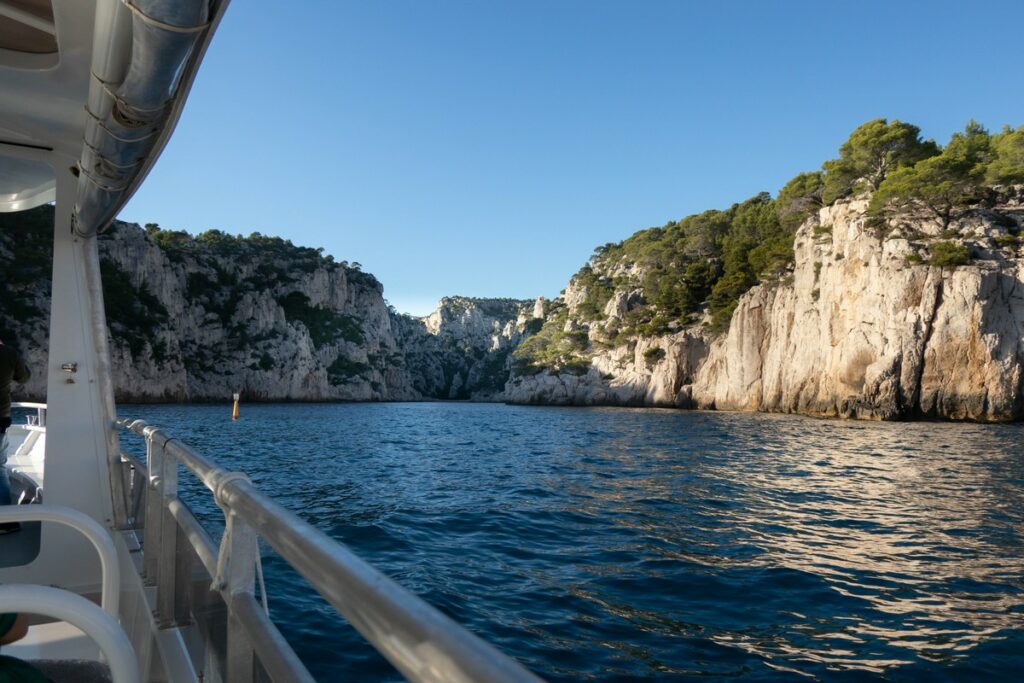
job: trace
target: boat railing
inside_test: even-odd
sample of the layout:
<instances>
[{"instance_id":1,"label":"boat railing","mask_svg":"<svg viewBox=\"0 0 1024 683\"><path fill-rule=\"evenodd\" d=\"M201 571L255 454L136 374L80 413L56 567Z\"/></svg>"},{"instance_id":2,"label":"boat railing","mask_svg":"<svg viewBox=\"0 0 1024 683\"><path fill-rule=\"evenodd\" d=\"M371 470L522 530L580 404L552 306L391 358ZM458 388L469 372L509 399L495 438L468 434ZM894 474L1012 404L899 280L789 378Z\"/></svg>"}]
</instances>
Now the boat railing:
<instances>
[{"instance_id":1,"label":"boat railing","mask_svg":"<svg viewBox=\"0 0 1024 683\"><path fill-rule=\"evenodd\" d=\"M261 588L262 606L255 597L260 538L271 547L408 680L418 682L485 681L490 682L539 681L532 673L369 565L353 552L258 490L243 473L229 471L142 420L118 419L119 426L146 439L147 463L125 454L121 460L125 487L122 513L143 531L143 570L146 581L156 585L156 617L161 629L186 625L193 616L190 559L196 557L213 580L209 588L219 593L228 611L224 663L228 683L251 682L257 662L272 681L313 681L312 676L266 613L266 596ZM211 492L224 517L224 532L218 547L191 510L178 496L178 465L195 475Z\"/></svg>"},{"instance_id":2,"label":"boat railing","mask_svg":"<svg viewBox=\"0 0 1024 683\"><path fill-rule=\"evenodd\" d=\"M35 427L45 429L46 423L46 413L47 405L44 403L30 402L12 402L11 407L25 409L36 409L36 416L29 415L27 425L22 425L28 427Z\"/></svg>"}]
</instances>

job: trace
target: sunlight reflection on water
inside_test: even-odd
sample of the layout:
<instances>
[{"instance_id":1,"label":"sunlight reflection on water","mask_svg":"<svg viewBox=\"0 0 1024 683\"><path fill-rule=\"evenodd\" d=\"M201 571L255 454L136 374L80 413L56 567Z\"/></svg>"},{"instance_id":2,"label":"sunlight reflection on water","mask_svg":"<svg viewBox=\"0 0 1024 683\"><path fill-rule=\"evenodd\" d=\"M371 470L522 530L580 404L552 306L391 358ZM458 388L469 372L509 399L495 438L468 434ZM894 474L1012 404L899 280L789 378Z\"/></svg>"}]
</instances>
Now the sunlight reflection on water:
<instances>
[{"instance_id":1,"label":"sunlight reflection on water","mask_svg":"<svg viewBox=\"0 0 1024 683\"><path fill-rule=\"evenodd\" d=\"M545 677L563 680L658 677L691 674L776 678L782 671L829 678L862 672L926 676L1008 676L1024 668L1024 542L1024 458L1018 445L1022 427L918 423L853 423L784 416L617 409L566 409L454 404L248 406L238 424L227 423L223 406L130 406L120 412L163 425L227 467L246 469L259 486ZM275 617L320 678L392 679L395 674L348 631L338 632L336 619L272 553L267 560L270 589Z\"/></svg>"}]
</instances>

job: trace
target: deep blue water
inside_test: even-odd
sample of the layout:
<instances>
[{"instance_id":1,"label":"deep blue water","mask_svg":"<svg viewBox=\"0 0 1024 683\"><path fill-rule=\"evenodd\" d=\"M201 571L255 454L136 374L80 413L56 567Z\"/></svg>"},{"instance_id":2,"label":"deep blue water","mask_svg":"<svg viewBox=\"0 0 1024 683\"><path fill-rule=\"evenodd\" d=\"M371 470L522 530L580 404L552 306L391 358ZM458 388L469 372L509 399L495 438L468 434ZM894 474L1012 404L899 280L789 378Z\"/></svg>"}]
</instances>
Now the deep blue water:
<instances>
[{"instance_id":1,"label":"deep blue water","mask_svg":"<svg viewBox=\"0 0 1024 683\"><path fill-rule=\"evenodd\" d=\"M631 680L698 676L722 679L935 680L1017 679L1024 671L1024 427L929 423L861 423L763 415L619 409L542 408L481 404L245 405L239 422L230 422L230 406L123 406L120 413L158 424L227 467L247 470L257 485L445 612L549 680ZM319 680L395 680L398 674L270 551L264 556L272 615Z\"/></svg>"}]
</instances>

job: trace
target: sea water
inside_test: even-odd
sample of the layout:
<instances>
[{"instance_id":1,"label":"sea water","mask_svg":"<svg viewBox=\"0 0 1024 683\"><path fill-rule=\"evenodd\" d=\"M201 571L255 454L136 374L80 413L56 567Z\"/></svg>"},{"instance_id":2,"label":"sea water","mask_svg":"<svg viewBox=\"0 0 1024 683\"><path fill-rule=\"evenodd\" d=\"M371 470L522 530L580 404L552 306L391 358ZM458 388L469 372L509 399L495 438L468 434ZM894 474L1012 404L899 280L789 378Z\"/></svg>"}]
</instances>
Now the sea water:
<instances>
[{"instance_id":1,"label":"sea water","mask_svg":"<svg viewBox=\"0 0 1024 683\"><path fill-rule=\"evenodd\" d=\"M625 680L682 678L947 680L1020 679L1024 672L1024 430L1020 425L849 422L788 416L639 409L520 407L491 404L243 404L240 421L230 421L230 406L122 406L119 413L161 426L227 468L245 470L262 489L438 608L548 680ZM271 615L318 680L398 680L396 672L271 551L263 551Z\"/></svg>"}]
</instances>

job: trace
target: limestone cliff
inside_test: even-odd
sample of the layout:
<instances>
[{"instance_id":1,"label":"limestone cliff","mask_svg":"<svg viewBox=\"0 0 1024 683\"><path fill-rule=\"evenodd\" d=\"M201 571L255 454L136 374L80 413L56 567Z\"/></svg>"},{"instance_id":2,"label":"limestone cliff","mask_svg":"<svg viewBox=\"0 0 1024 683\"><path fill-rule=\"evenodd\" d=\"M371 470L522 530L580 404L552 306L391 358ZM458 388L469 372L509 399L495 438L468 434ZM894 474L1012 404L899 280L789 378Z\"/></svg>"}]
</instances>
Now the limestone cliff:
<instances>
[{"instance_id":1,"label":"limestone cliff","mask_svg":"<svg viewBox=\"0 0 1024 683\"><path fill-rule=\"evenodd\" d=\"M866 225L864 200L828 206L798 232L792 285L755 288L740 302L727 335L715 342L696 380L693 394L698 405L730 409L765 410L866 418L931 417L993 421L1019 419L1024 411L1022 388L1024 353L1024 259L1019 258L1016 234L1024 224L1024 194L1017 189L992 210L975 210L946 228L921 216L885 228L882 236ZM970 263L949 268L924 265L929 249L940 243L963 243L971 252Z\"/></svg>"},{"instance_id":2,"label":"limestone cliff","mask_svg":"<svg viewBox=\"0 0 1024 683\"><path fill-rule=\"evenodd\" d=\"M647 405L794 412L817 415L884 419L927 417L991 421L1020 419L1024 413L1024 258L1020 258L1017 234L1024 225L1024 187L1005 189L993 207L968 211L947 226L924 215L907 215L879 227L868 227L867 200L840 201L813 214L798 230L795 240L795 264L790 272L754 287L741 297L726 331L715 336L707 332L708 318L661 334L614 339L608 336L644 301L645 292L634 287L616 287L599 317L587 316L581 309L589 296L575 279L555 306L562 306L552 338L563 352L557 368L519 365L505 391L508 401L530 403ZM968 264L928 265L940 250L955 248L970 256ZM565 362L566 343L575 344L576 362ZM617 273L598 272L610 282Z\"/></svg>"},{"instance_id":3,"label":"limestone cliff","mask_svg":"<svg viewBox=\"0 0 1024 683\"><path fill-rule=\"evenodd\" d=\"M412 400L446 398L493 398L508 376L507 355L520 338L532 301L457 298L444 299L435 313L422 320L399 314L385 303L382 284L359 268L280 239L255 234L243 239L212 230L199 236L117 222L99 241L116 392L118 401L222 401L238 390L249 400ZM22 397L44 399L52 209L45 207L31 212L6 216L0 232L0 291L0 326L17 333L34 373Z\"/></svg>"},{"instance_id":4,"label":"limestone cliff","mask_svg":"<svg viewBox=\"0 0 1024 683\"><path fill-rule=\"evenodd\" d=\"M677 265L658 251L661 272L638 260L595 257L554 301L529 301L448 297L429 317L413 318L388 309L380 282L359 268L279 239L255 235L243 239L212 231L194 238L184 233L117 223L100 244L118 401L220 401L239 389L250 400L383 400L468 399L568 405L624 405L756 410L881 419L925 417L994 421L1024 418L1024 265L1018 233L1024 228L1024 187L1003 188L987 207L967 210L946 225L924 214L905 213L880 225L869 222L866 199L842 200L812 213L795 232L792 265L766 277L726 308L725 326L715 321L706 300L694 299L674 317L663 317L652 302L678 300L678 291L665 291L666 273L684 271L700 283L696 262L714 275L716 256ZM0 224L0 327L18 333L36 375L22 397L43 399L48 302L49 219L44 208ZM686 249L700 232L689 224Z\"/></svg>"},{"instance_id":5,"label":"limestone cliff","mask_svg":"<svg viewBox=\"0 0 1024 683\"><path fill-rule=\"evenodd\" d=\"M403 351L406 366L412 369L413 387L424 396L452 399L499 400L510 372L510 353L519 343L525 334L530 320L534 318L535 302L510 299L479 299L464 297L445 297L435 311L425 318L415 319L404 316L396 324L397 343Z\"/></svg>"},{"instance_id":6,"label":"limestone cliff","mask_svg":"<svg viewBox=\"0 0 1024 683\"><path fill-rule=\"evenodd\" d=\"M379 400L391 398L416 398L391 332L391 316L384 302L380 282L358 269L323 259L316 250L295 248L279 239L258 237L243 240L215 233L201 242L172 232L173 237L143 231L136 226L118 224L101 243L108 317L113 343L114 382L121 400L216 400L236 390L255 400Z\"/></svg>"}]
</instances>

